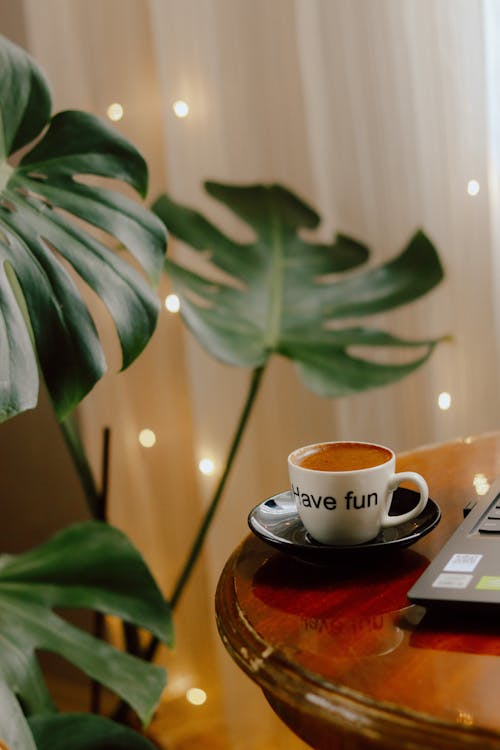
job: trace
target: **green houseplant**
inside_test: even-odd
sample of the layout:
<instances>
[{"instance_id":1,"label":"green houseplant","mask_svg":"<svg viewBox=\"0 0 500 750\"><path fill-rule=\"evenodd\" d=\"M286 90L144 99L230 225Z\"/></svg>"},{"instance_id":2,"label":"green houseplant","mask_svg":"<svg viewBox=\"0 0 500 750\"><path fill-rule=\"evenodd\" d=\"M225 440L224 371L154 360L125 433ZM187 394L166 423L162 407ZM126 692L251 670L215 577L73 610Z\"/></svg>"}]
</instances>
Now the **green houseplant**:
<instances>
[{"instance_id":1,"label":"green houseplant","mask_svg":"<svg viewBox=\"0 0 500 750\"><path fill-rule=\"evenodd\" d=\"M105 371L105 360L94 322L74 280L75 273L98 294L113 318L119 337L125 368L140 354L154 331L160 305L154 289L161 271L166 245L165 227L149 210L119 193L100 186L99 178L112 178L128 184L143 198L147 187L147 166L137 150L98 118L80 111L65 111L52 116L50 91L43 73L24 51L0 36L0 409L2 422L37 404L40 372L81 476L93 519L102 518L102 494L90 472L72 411ZM172 637L170 611L143 559L121 531L94 519L63 530L40 547L17 556L0 555L0 737L13 750L64 747L71 750L113 746L141 750L152 746L144 737L105 718L89 714L67 715L58 713L47 688L36 655L37 649L55 651L111 690L135 710L144 724L149 721L165 684L165 670L120 651L65 621L53 608L87 608L120 617L124 622L143 627L168 644ZM127 249L146 273L146 280L126 258ZM119 251L101 238L102 234L119 242Z\"/></svg>"},{"instance_id":2,"label":"green houseplant","mask_svg":"<svg viewBox=\"0 0 500 750\"><path fill-rule=\"evenodd\" d=\"M180 300L183 319L200 344L215 358L227 364L251 369L249 387L218 484L197 532L170 598L171 606L175 607L185 588L217 509L268 364L272 356L282 356L293 362L304 385L323 397L340 397L392 383L410 374L426 362L440 339L407 340L367 326L363 318L407 304L431 291L443 279L443 270L436 250L430 239L420 230L413 235L401 253L386 263L350 274L344 280L340 274L362 267L369 257L369 250L364 244L338 233L331 243L305 241L299 231L318 228L320 220L318 213L283 185L239 185L205 182L206 193L230 209L252 229L254 241L240 243L228 236L199 212L176 202L168 194L159 195L152 208L168 227L170 232L204 257L203 272L193 265L180 264L169 257L165 259L165 269ZM372 354L382 349L417 350L418 354L403 364L379 363ZM154 653L157 644L153 637L148 653ZM352 318L361 318L360 325L351 325ZM364 355L357 353L357 347L363 347ZM349 319L349 325L338 325Z\"/></svg>"},{"instance_id":3,"label":"green houseplant","mask_svg":"<svg viewBox=\"0 0 500 750\"><path fill-rule=\"evenodd\" d=\"M143 656L150 660L159 640L171 641L170 609L175 607L186 585L218 505L270 357L280 355L294 361L305 384L323 396L335 397L387 384L407 375L426 362L438 340L410 341L362 326L330 327L330 322L389 310L424 295L440 282L443 274L436 251L423 232L417 232L400 256L380 267L328 283L327 275L355 269L366 261L370 252L363 244L339 234L331 244L304 242L298 230L316 228L320 217L301 200L281 185L236 186L207 183L207 190L251 225L257 238L253 243L236 243L197 212L162 196L152 208L174 234L201 252L210 249L212 263L236 282L224 284L168 259L165 267L181 299L184 319L205 348L220 361L251 369L250 384L219 485L195 538L168 605L161 596L146 566L124 536L108 525L94 521L66 529L38 549L14 557L0 556L0 616L0 633L10 645L0 657L0 734L12 749L91 750L107 742L111 746L141 750L150 746L144 738L100 716L57 714L34 656L36 648L55 649L114 691L147 722L166 680L162 669L117 652L65 623L51 608L82 605L117 615L152 632L152 641ZM164 264L165 228L156 216L121 195L78 179L81 174L120 179L145 195L147 172L144 162L134 148L97 119L82 112L63 112L52 117L47 81L31 58L5 39L0 39L0 246L3 258L0 295L2 312L0 369L0 417L5 420L37 404L38 376L41 372L82 480L93 517L103 518L103 499L89 469L72 411L105 370L104 358L92 319L59 255L98 293L114 318L122 348L124 368L142 351L154 329L159 306L153 287ZM380 364L352 354L354 346L423 348L423 352L404 365ZM104 231L120 243L119 253L103 244L80 221ZM149 283L128 264L123 251L127 248L146 272ZM24 152L16 166L15 155L21 148Z\"/></svg>"}]
</instances>

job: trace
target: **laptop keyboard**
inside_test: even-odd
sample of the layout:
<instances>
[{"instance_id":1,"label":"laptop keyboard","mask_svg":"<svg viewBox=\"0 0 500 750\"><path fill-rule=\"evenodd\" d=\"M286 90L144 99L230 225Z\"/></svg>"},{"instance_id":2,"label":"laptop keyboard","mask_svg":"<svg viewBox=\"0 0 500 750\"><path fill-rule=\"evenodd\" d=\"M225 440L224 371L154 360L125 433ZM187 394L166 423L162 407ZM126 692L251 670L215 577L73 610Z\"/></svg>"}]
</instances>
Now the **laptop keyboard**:
<instances>
[{"instance_id":1,"label":"laptop keyboard","mask_svg":"<svg viewBox=\"0 0 500 750\"><path fill-rule=\"evenodd\" d=\"M480 520L475 530L484 534L500 534L500 492L495 498Z\"/></svg>"}]
</instances>

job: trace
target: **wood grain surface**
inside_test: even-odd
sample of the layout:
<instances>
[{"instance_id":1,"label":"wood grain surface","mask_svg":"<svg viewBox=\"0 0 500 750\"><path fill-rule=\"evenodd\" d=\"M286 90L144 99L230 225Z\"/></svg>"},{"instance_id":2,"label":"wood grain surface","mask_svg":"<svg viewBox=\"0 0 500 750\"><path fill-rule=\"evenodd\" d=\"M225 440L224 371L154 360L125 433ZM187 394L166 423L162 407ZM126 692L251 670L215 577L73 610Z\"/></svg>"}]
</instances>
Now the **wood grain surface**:
<instances>
[{"instance_id":1,"label":"wood grain surface","mask_svg":"<svg viewBox=\"0 0 500 750\"><path fill-rule=\"evenodd\" d=\"M216 594L217 625L224 644L237 664L263 689L272 707L289 727L314 748L329 750L366 750L373 748L425 750L500 749L500 619L460 615L436 615L408 602L405 594L461 521L463 507L476 496L476 488L500 475L500 434L492 434L424 448L398 457L398 470L416 470L427 478L431 495L443 512L440 524L412 547L357 562L339 560L327 567L303 563L274 550L253 536L247 537L225 565Z\"/></svg>"}]
</instances>

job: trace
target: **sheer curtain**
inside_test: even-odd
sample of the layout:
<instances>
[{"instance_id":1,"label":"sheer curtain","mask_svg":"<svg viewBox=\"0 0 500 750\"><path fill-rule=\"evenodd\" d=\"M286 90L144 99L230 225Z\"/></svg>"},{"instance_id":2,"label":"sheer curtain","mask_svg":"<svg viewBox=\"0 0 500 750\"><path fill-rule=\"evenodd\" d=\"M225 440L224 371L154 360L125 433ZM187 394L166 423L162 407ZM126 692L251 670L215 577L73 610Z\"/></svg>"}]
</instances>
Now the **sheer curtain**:
<instances>
[{"instance_id":1,"label":"sheer curtain","mask_svg":"<svg viewBox=\"0 0 500 750\"><path fill-rule=\"evenodd\" d=\"M150 200L165 189L176 199L200 209L238 238L248 231L203 192L202 180L285 183L320 212L323 220L318 236L327 240L335 230L355 236L372 248L374 265L398 253L418 226L424 229L436 243L446 270L446 281L422 301L369 322L410 338L451 334L423 369L397 385L336 401L325 401L304 390L289 363L275 359L268 372L201 564L177 614L178 643L175 656L161 655L171 667L169 701L194 682L210 686L228 716L239 714L231 747L256 749L272 739L273 747L290 747L269 716L256 726L254 713L235 708L261 699L250 682L240 677L220 647L213 627L212 594L223 563L246 532L246 515L254 504L287 485L285 456L295 446L318 439L363 438L383 442L401 450L496 429L499 423L498 366L500 362L499 241L500 66L498 56L500 9L492 0L79 0L23 0L23 42L50 75L56 108L86 108L104 117L109 103L119 100L126 114L116 126L142 150L151 168ZM222 465L248 385L249 373L215 363L185 331L179 318L163 310L155 337L143 356L125 374L110 374L80 408L88 449L97 469L102 426L112 427L110 519L130 534L154 569L168 595ZM96 309L114 370L119 366L116 342L105 313ZM136 438L144 426L155 431L158 440L152 449L143 449ZM203 478L196 466L204 455L215 460L215 476ZM171 105L180 98L191 108L185 119L176 118ZM441 412L436 401L443 390L452 394L451 409ZM185 251L172 239L169 250L173 257ZM471 196L470 180L476 180L480 191ZM161 294L169 292L168 279L163 279Z\"/></svg>"}]
</instances>

